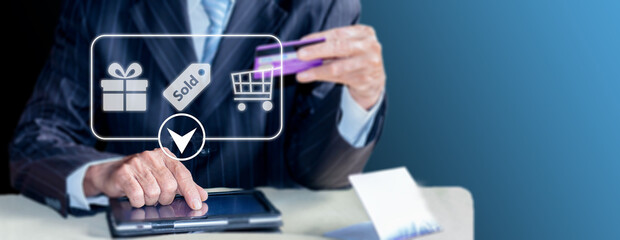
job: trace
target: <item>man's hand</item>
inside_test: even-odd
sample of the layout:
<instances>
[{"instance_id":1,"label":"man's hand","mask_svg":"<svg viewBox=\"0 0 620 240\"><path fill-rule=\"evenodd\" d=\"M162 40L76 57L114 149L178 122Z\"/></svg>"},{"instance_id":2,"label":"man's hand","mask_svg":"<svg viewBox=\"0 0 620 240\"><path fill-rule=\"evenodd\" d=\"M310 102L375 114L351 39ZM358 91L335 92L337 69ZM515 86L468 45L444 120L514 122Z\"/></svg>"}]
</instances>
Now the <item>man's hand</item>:
<instances>
[{"instance_id":1,"label":"man's hand","mask_svg":"<svg viewBox=\"0 0 620 240\"><path fill-rule=\"evenodd\" d=\"M156 149L140 153L128 156L123 159L118 161L100 164L89 167L86 173L83 185L85 196L93 196L102 193L110 197L116 197L127 196L132 206L137 208L146 205L154 205L158 203L165 205L172 203L176 194L180 194L184 196L187 203L193 210L200 210L202 207L202 202L206 200L208 196L207 192L193 181L190 171L180 162L165 155L162 149ZM163 149L171 154L168 149Z\"/></svg>"},{"instance_id":2,"label":"man's hand","mask_svg":"<svg viewBox=\"0 0 620 240\"><path fill-rule=\"evenodd\" d=\"M298 52L298 56L300 60L326 59L325 65L296 74L298 81L304 83L315 81L325 81L339 83L348 86L351 95L355 101L367 110L373 107L380 98L385 86L386 75L384 70L381 45L378 41L374 30L372 27L361 25L342 27L308 35L302 39L307 39L325 37L326 41L322 43L312 45L302 48Z\"/></svg>"}]
</instances>

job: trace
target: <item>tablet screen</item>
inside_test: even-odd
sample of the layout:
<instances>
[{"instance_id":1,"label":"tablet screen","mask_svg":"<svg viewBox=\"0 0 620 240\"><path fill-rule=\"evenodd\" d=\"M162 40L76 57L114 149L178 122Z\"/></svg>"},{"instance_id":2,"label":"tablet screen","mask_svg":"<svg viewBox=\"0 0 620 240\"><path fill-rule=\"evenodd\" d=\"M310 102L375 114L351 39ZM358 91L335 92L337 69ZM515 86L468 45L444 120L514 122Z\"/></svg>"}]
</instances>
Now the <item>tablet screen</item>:
<instances>
[{"instance_id":1,"label":"tablet screen","mask_svg":"<svg viewBox=\"0 0 620 240\"><path fill-rule=\"evenodd\" d=\"M262 213L266 213L268 210L262 201L253 194L232 194L228 195L214 195L209 197L205 202L201 210L192 210L186 203L183 197L177 196L170 205L165 205L145 206L141 208L132 208L128 200L115 201L111 202L111 208L113 216L117 222L125 222L163 220L174 220L199 218L228 215L242 215Z\"/></svg>"}]
</instances>

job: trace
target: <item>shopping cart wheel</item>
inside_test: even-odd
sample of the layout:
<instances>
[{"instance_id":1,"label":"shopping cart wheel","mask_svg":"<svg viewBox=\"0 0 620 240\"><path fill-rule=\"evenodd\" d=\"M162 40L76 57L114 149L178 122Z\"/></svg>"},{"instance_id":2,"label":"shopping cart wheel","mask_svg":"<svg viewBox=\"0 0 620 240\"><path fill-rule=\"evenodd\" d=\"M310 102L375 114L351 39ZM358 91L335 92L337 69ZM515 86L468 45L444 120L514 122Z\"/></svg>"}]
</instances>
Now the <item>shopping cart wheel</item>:
<instances>
[{"instance_id":1,"label":"shopping cart wheel","mask_svg":"<svg viewBox=\"0 0 620 240\"><path fill-rule=\"evenodd\" d=\"M245 111L246 109L246 105L243 103L239 103L238 106L238 110L241 111Z\"/></svg>"},{"instance_id":2,"label":"shopping cart wheel","mask_svg":"<svg viewBox=\"0 0 620 240\"><path fill-rule=\"evenodd\" d=\"M263 109L266 111L270 111L272 109L273 105L270 101L265 101L262 105Z\"/></svg>"}]
</instances>

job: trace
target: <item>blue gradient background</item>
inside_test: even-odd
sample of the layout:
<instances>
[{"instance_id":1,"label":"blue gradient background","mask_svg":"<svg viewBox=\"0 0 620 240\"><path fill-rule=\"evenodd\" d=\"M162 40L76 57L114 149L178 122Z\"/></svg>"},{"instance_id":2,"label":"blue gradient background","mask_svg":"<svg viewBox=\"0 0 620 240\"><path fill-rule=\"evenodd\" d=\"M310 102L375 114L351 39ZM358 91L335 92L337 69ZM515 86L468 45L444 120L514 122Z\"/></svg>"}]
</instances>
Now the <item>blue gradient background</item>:
<instances>
[{"instance_id":1,"label":"blue gradient background","mask_svg":"<svg viewBox=\"0 0 620 240\"><path fill-rule=\"evenodd\" d=\"M383 45L388 78L389 104L388 117L383 137L366 169L373 170L405 165L420 183L429 186L460 185L472 191L475 203L475 239L620 239L620 61L620 1L526 0L514 1L482 0L433 0L389 1L363 0L362 22L374 26Z\"/></svg>"}]
</instances>

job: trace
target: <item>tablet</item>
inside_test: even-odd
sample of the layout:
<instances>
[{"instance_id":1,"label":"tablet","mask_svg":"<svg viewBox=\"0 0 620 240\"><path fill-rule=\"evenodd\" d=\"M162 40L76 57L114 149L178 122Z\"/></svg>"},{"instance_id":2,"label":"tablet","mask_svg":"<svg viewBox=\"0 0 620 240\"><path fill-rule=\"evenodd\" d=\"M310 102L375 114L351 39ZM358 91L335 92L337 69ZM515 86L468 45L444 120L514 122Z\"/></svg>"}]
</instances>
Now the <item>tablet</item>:
<instances>
[{"instance_id":1,"label":"tablet","mask_svg":"<svg viewBox=\"0 0 620 240\"><path fill-rule=\"evenodd\" d=\"M262 192L255 190L246 190L241 191L210 193L201 210L192 210L186 203L182 196L176 196L173 202L169 205L145 206L141 208L132 208L127 198L110 199L110 206L107 213L107 217L110 230L113 236L118 237L202 231L216 231L250 229L271 229L280 227L282 223L280 212L266 199Z\"/></svg>"}]
</instances>

